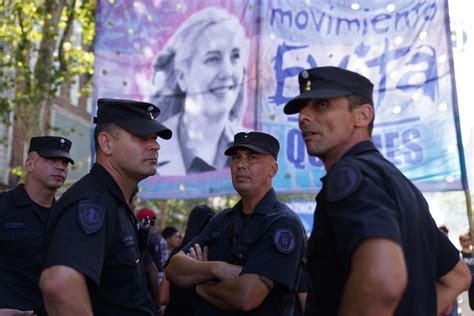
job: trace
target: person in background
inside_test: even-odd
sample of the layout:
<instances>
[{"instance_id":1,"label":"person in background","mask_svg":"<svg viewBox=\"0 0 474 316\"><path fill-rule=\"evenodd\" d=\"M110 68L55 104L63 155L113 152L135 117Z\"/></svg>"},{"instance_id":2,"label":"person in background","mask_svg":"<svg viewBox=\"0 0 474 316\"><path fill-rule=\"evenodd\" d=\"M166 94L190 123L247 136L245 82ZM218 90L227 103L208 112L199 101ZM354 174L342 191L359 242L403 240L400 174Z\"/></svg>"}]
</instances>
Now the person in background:
<instances>
[{"instance_id":1,"label":"person in background","mask_svg":"<svg viewBox=\"0 0 474 316\"><path fill-rule=\"evenodd\" d=\"M161 303L166 305L164 316L189 316L193 315L194 307L197 299L195 291L193 288L185 288L179 287L169 282L165 277L161 290ZM183 239L181 243L178 247L174 248L170 255L170 259L177 253L190 241L198 234L201 232L215 213L213 209L206 205L200 205L193 208L190 213L188 219Z\"/></svg>"},{"instance_id":2,"label":"person in background","mask_svg":"<svg viewBox=\"0 0 474 316\"><path fill-rule=\"evenodd\" d=\"M156 241L156 233L153 232L153 227L155 223L156 216L152 210L143 208L136 215L137 219L140 224L143 224L146 217L150 221L149 226L149 230L147 233L147 244L143 254L143 262L146 275L146 281L149 292L157 310L157 314L161 313L160 286L161 282L159 275L160 271L154 260L154 256L160 258L161 255L160 246L156 247L155 243ZM130 208L134 213L137 206L136 203L136 195L138 191L137 187L132 196L130 202ZM164 241L160 234L158 232L158 237ZM161 264L159 260L157 264ZM166 248L166 243L164 243L164 244Z\"/></svg>"},{"instance_id":3,"label":"person in background","mask_svg":"<svg viewBox=\"0 0 474 316\"><path fill-rule=\"evenodd\" d=\"M474 259L472 255L472 249L471 232L467 233L459 236L459 240L461 248L461 255L462 259L466 264L469 268L471 275L472 280L471 285L468 291L469 307L470 305L471 310L474 310Z\"/></svg>"},{"instance_id":4,"label":"person in background","mask_svg":"<svg viewBox=\"0 0 474 316\"><path fill-rule=\"evenodd\" d=\"M142 208L137 212L136 216L138 221L142 221L147 216L150 220L150 228L147 247L152 258L158 270L160 285L163 280L164 274L164 267L169 257L168 245L166 241L159 231L156 222L157 218L155 212L148 208Z\"/></svg>"},{"instance_id":5,"label":"person in background","mask_svg":"<svg viewBox=\"0 0 474 316\"><path fill-rule=\"evenodd\" d=\"M437 227L429 211L429 207L422 194L392 163L383 157L371 140L375 112L373 98L373 84L365 77L357 73L337 67L317 67L302 71L299 75L300 94L288 102L283 109L286 114L298 114L298 124L309 155L322 159L327 175L322 179L322 187L317 196L314 226L308 245L307 258L313 285L313 290L306 306L305 315L345 316L366 315L382 316L387 315L405 316L437 315L449 306L460 293L468 288L471 281L470 273L453 244Z\"/></svg>"},{"instance_id":6,"label":"person in background","mask_svg":"<svg viewBox=\"0 0 474 316\"><path fill-rule=\"evenodd\" d=\"M459 241L461 248L461 256L466 265L468 266L471 273L472 274L474 274L474 259L472 253L472 245L470 235L470 233L466 233L459 236Z\"/></svg>"},{"instance_id":7,"label":"person in background","mask_svg":"<svg viewBox=\"0 0 474 316\"><path fill-rule=\"evenodd\" d=\"M166 241L167 242L168 250L170 252L180 244L182 240L181 236L177 228L173 226L166 226L162 231L161 233L163 237ZM169 253L168 255L167 260L169 257Z\"/></svg>"},{"instance_id":8,"label":"person in background","mask_svg":"<svg viewBox=\"0 0 474 316\"><path fill-rule=\"evenodd\" d=\"M31 138L27 157L24 164L26 175L25 183L19 185L12 190L3 192L0 196L0 315L30 315L34 313L41 315L45 315L41 293L38 283L42 267L42 255L44 246L46 227L55 199L56 192L64 183L68 175L69 165L75 163L70 155L71 141L63 137L47 136Z\"/></svg>"}]
</instances>

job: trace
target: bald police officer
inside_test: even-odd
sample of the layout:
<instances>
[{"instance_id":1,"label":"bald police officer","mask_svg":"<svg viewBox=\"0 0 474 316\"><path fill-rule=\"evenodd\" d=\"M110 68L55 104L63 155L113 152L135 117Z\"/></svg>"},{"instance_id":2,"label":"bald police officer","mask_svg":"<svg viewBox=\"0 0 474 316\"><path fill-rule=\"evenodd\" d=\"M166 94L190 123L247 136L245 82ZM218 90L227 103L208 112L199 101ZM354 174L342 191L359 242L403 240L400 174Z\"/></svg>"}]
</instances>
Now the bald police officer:
<instances>
[{"instance_id":1,"label":"bald police officer","mask_svg":"<svg viewBox=\"0 0 474 316\"><path fill-rule=\"evenodd\" d=\"M469 271L459 257L457 250L437 227L429 211L428 206L421 193L395 166L382 156L371 141L374 113L372 94L374 85L366 78L356 73L336 67L320 67L303 71L299 76L300 95L291 100L283 109L286 114L299 113L298 122L309 154L318 157L323 161L327 174L322 180L323 186L317 197L317 207L315 215L315 225L308 245L307 258L314 288L306 309L306 315L377 315L413 316L418 315L437 315L470 285Z\"/></svg>"},{"instance_id":2,"label":"bald police officer","mask_svg":"<svg viewBox=\"0 0 474 316\"><path fill-rule=\"evenodd\" d=\"M159 146L156 140L158 136L165 139L171 138L171 131L155 120L161 110L149 103L115 99L99 99L94 136L95 146L97 155L96 162L89 173L70 188L57 203L52 213L47 232L47 248L45 260L45 269L41 276L40 284L48 313L52 315L154 315L156 311L147 290L144 269L138 243L135 217L129 207L128 201L139 181L156 173Z\"/></svg>"},{"instance_id":3,"label":"bald police officer","mask_svg":"<svg viewBox=\"0 0 474 316\"><path fill-rule=\"evenodd\" d=\"M42 266L42 254L45 236L46 226L54 202L56 190L62 186L68 175L69 165L74 163L70 155L71 141L65 138L52 136L44 136L40 137L33 137L30 141L27 158L24 165L27 175L24 183L5 193L0 198L0 308L5 308L26 311L34 311L38 314L42 314L43 304L40 290L38 284ZM0 315L12 315L14 311L0 310Z\"/></svg>"},{"instance_id":4,"label":"bald police officer","mask_svg":"<svg viewBox=\"0 0 474 316\"><path fill-rule=\"evenodd\" d=\"M185 246L179 253L172 257L166 271L167 279L178 286L185 287L196 285L196 291L200 298L195 307L195 315L293 315L296 288L299 276L300 264L304 250L302 233L303 229L295 213L278 200L272 185L272 180L278 170L277 158L280 144L273 136L260 132L237 133L232 144L224 153L231 157L231 170L233 186L242 199L233 207L214 216L201 233Z\"/></svg>"}]
</instances>

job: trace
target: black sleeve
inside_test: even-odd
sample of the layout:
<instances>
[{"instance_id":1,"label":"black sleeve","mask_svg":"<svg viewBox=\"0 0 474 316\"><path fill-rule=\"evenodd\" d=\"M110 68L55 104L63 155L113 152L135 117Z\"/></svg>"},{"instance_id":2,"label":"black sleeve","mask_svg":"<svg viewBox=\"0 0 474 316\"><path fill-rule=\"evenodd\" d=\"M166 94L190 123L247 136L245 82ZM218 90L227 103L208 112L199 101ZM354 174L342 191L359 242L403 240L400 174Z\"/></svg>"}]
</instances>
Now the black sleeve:
<instances>
[{"instance_id":1,"label":"black sleeve","mask_svg":"<svg viewBox=\"0 0 474 316\"><path fill-rule=\"evenodd\" d=\"M438 230L437 231L437 251L436 255L437 265L437 279L443 276L449 272L453 269L460 259L459 251L456 248L451 242L445 234Z\"/></svg>"},{"instance_id":2,"label":"black sleeve","mask_svg":"<svg viewBox=\"0 0 474 316\"><path fill-rule=\"evenodd\" d=\"M113 227L113 217L107 214L107 210L101 204L93 202L89 205L95 205L105 213L102 222L96 231L92 232L86 232L80 222L79 216L80 202L82 202L77 200L66 205L58 203L53 209L48 226L49 233L44 265L45 269L53 266L60 265L68 266L90 278L99 287L106 246L106 227Z\"/></svg>"}]
</instances>

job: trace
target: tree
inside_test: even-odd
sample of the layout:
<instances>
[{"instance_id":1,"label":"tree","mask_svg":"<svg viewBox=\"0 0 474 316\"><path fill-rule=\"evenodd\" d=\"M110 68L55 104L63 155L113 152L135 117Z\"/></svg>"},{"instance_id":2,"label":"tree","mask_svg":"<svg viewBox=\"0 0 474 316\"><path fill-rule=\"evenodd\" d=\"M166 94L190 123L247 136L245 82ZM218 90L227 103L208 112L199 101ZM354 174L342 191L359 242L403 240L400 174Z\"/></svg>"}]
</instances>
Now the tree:
<instances>
[{"instance_id":1,"label":"tree","mask_svg":"<svg viewBox=\"0 0 474 316\"><path fill-rule=\"evenodd\" d=\"M10 124L9 117L12 111L14 115L13 122L15 131L25 140L36 134L45 134L48 129L48 118L45 114L47 107L51 104L56 92L61 84L70 83L76 78L82 77L82 85L86 90L90 90L90 80L93 74L93 42L95 34L95 16L96 0L0 0L0 60L0 118L6 123Z\"/></svg>"}]
</instances>

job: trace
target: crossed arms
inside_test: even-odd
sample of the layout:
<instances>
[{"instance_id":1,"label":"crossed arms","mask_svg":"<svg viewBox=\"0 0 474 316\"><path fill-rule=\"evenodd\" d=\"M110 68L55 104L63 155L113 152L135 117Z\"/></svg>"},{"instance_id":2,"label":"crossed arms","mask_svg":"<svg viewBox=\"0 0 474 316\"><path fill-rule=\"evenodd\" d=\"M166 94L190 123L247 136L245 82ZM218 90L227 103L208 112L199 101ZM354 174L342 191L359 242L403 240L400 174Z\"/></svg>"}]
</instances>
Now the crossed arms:
<instances>
[{"instance_id":1,"label":"crossed arms","mask_svg":"<svg viewBox=\"0 0 474 316\"><path fill-rule=\"evenodd\" d=\"M207 248L202 249L197 243L195 246L190 248L190 252L187 256L182 250L172 258L166 270L166 277L170 282L182 287L189 287L197 284L196 291L201 297L213 305L224 310L233 310L248 311L257 308L263 301L273 286L273 282L268 278L254 274L240 274L242 267L221 261L207 261Z\"/></svg>"}]
</instances>

